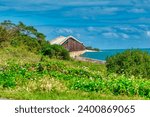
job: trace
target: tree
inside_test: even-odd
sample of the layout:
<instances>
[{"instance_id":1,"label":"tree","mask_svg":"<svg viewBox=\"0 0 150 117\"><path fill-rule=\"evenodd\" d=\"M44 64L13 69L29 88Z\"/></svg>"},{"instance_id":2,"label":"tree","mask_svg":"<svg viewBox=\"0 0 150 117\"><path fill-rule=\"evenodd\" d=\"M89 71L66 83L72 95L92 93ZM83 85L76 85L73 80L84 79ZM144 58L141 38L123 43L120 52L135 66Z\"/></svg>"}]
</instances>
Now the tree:
<instances>
[{"instance_id":1,"label":"tree","mask_svg":"<svg viewBox=\"0 0 150 117\"><path fill-rule=\"evenodd\" d=\"M69 59L69 52L61 46L55 45L50 45L50 43L45 39L46 37L45 35L41 33L36 29L32 26L28 26L23 23L24 22L19 22L17 25L12 23L12 22L8 20L9 21L5 21L0 24L0 42L7 42L13 46L16 47L22 46L22 45L28 50L33 52L42 54L44 55L48 55L50 58L54 57L60 59Z\"/></svg>"}]
</instances>

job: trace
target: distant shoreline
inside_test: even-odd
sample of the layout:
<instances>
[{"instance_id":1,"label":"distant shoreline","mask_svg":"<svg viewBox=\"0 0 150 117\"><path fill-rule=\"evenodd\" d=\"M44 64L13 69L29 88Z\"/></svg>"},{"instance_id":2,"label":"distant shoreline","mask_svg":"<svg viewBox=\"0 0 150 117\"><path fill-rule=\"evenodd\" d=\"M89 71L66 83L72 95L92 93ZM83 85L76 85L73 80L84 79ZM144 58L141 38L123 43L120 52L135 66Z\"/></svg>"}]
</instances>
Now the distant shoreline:
<instances>
[{"instance_id":1,"label":"distant shoreline","mask_svg":"<svg viewBox=\"0 0 150 117\"><path fill-rule=\"evenodd\" d=\"M97 52L99 51L91 50L85 50L81 51L78 51L70 52L70 56L76 60L81 61L89 62L101 64L105 64L106 61L94 59L85 57L81 57L81 55L87 52Z\"/></svg>"},{"instance_id":2,"label":"distant shoreline","mask_svg":"<svg viewBox=\"0 0 150 117\"><path fill-rule=\"evenodd\" d=\"M89 58L99 60L106 61L108 57L110 57L123 52L127 50L128 49L112 49L108 50L102 50L99 52L94 53L96 52L88 52L83 55L80 56L82 57ZM150 49L148 48L146 49L134 49L137 50L141 50L142 51L150 54Z\"/></svg>"}]
</instances>

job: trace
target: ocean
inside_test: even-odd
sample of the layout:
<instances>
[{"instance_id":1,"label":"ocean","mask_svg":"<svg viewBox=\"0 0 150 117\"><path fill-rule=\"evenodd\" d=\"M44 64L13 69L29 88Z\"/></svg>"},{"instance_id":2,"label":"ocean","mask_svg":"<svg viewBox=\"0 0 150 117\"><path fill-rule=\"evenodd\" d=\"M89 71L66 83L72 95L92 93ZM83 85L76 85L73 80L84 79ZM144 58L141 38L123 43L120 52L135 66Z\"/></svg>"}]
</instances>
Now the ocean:
<instances>
[{"instance_id":1,"label":"ocean","mask_svg":"<svg viewBox=\"0 0 150 117\"><path fill-rule=\"evenodd\" d=\"M87 52L80 56L93 59L101 60L105 61L107 57L115 55L118 53L120 53L126 50L127 49L111 49L107 50L102 50L99 52ZM139 50L145 51L149 53L150 53L150 48L148 49L141 49Z\"/></svg>"}]
</instances>

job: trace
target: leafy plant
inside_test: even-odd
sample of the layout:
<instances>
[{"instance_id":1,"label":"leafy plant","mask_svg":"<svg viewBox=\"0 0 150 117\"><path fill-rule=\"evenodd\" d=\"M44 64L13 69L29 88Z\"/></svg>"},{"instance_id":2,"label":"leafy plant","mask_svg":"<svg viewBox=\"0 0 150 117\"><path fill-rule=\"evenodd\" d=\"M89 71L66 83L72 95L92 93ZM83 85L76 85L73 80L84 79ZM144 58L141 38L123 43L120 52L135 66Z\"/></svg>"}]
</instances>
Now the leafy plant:
<instances>
[{"instance_id":1,"label":"leafy plant","mask_svg":"<svg viewBox=\"0 0 150 117\"><path fill-rule=\"evenodd\" d=\"M108 58L107 59L106 65L108 72L113 73L113 72L119 74L124 74L128 76L134 75L135 76L146 78L150 78L150 55L146 52L144 52L140 50L128 50L124 52Z\"/></svg>"}]
</instances>

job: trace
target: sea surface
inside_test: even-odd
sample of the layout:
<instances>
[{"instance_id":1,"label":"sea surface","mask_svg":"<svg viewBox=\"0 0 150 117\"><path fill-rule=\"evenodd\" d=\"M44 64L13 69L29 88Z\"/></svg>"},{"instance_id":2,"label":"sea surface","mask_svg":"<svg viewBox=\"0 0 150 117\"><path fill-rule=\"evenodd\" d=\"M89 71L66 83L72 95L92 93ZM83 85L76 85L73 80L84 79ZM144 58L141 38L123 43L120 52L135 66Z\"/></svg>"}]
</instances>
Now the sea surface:
<instances>
[{"instance_id":1,"label":"sea surface","mask_svg":"<svg viewBox=\"0 0 150 117\"><path fill-rule=\"evenodd\" d=\"M107 50L102 50L99 52L87 52L80 56L93 59L101 60L105 61L107 57L108 57L118 54L116 53L120 53L126 50L127 49L111 49ZM145 51L149 53L150 53L150 48L148 49L141 49L139 50Z\"/></svg>"}]
</instances>

